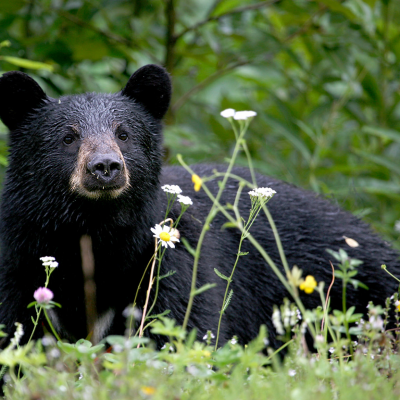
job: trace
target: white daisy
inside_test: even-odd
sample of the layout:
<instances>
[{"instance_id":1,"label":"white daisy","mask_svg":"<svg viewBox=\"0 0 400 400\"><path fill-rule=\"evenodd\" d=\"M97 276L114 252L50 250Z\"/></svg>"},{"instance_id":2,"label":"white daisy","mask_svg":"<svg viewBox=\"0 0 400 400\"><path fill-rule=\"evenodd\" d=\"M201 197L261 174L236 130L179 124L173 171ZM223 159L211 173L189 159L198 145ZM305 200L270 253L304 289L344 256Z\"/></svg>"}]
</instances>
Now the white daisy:
<instances>
[{"instance_id":1,"label":"white daisy","mask_svg":"<svg viewBox=\"0 0 400 400\"><path fill-rule=\"evenodd\" d=\"M256 116L258 114L254 111L239 111L235 113L233 117L236 120L246 120L249 118Z\"/></svg>"},{"instance_id":2,"label":"white daisy","mask_svg":"<svg viewBox=\"0 0 400 400\"><path fill-rule=\"evenodd\" d=\"M165 185L160 188L165 192L174 194L178 194L182 193L182 191L178 185Z\"/></svg>"},{"instance_id":3,"label":"white daisy","mask_svg":"<svg viewBox=\"0 0 400 400\"><path fill-rule=\"evenodd\" d=\"M235 110L231 108L227 108L229 109L226 109L219 114L223 117L226 118L234 117L235 114Z\"/></svg>"},{"instance_id":4,"label":"white daisy","mask_svg":"<svg viewBox=\"0 0 400 400\"><path fill-rule=\"evenodd\" d=\"M179 240L177 236L178 234L178 230L171 228L167 225L165 225L162 227L158 224L156 224L154 228L150 228L153 233L154 233L153 237L155 237L159 239L158 243L162 242L161 243L161 245L167 248L169 244L170 248L175 248L174 242L179 242Z\"/></svg>"},{"instance_id":5,"label":"white daisy","mask_svg":"<svg viewBox=\"0 0 400 400\"><path fill-rule=\"evenodd\" d=\"M183 205L184 205L188 206L193 204L192 200L189 198L191 197L179 195L177 197L178 202L182 204Z\"/></svg>"},{"instance_id":6,"label":"white daisy","mask_svg":"<svg viewBox=\"0 0 400 400\"><path fill-rule=\"evenodd\" d=\"M276 195L276 191L270 188L256 188L249 192L248 192L251 197L255 197L267 199L271 198L275 193Z\"/></svg>"}]
</instances>

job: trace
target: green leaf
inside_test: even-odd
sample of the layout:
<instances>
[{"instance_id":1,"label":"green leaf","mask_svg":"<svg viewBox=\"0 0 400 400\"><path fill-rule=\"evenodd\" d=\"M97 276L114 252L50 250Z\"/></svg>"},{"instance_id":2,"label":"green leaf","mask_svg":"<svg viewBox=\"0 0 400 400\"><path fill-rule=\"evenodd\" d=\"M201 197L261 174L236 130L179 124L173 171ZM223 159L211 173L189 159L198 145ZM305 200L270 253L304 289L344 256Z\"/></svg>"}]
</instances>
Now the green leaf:
<instances>
[{"instance_id":1,"label":"green leaf","mask_svg":"<svg viewBox=\"0 0 400 400\"><path fill-rule=\"evenodd\" d=\"M180 239L183 244L188 252L189 252L194 258L196 253L194 248L192 247L191 246L186 238L182 237Z\"/></svg>"},{"instance_id":2,"label":"green leaf","mask_svg":"<svg viewBox=\"0 0 400 400\"><path fill-rule=\"evenodd\" d=\"M0 60L2 60L19 67L38 70L39 69L44 69L53 72L55 68L51 65L39 62L24 59L16 57L6 56L0 56Z\"/></svg>"},{"instance_id":3,"label":"green leaf","mask_svg":"<svg viewBox=\"0 0 400 400\"><path fill-rule=\"evenodd\" d=\"M400 132L392 129L383 128L377 127L365 126L360 130L364 133L380 137L385 139L389 139L400 143Z\"/></svg>"},{"instance_id":4,"label":"green leaf","mask_svg":"<svg viewBox=\"0 0 400 400\"><path fill-rule=\"evenodd\" d=\"M323 4L327 6L333 11L338 12L342 14L347 18L352 21L356 22L358 20L356 15L348 8L340 3L339 1L335 0L317 0L317 2Z\"/></svg>"},{"instance_id":5,"label":"green leaf","mask_svg":"<svg viewBox=\"0 0 400 400\"><path fill-rule=\"evenodd\" d=\"M217 286L216 283L211 283L213 284L207 283L193 292L193 296L194 294L195 296L204 292L208 290Z\"/></svg>"},{"instance_id":6,"label":"green leaf","mask_svg":"<svg viewBox=\"0 0 400 400\"><path fill-rule=\"evenodd\" d=\"M168 315L168 314L172 311L168 309L162 312L162 313L151 315L146 316L146 320L151 319L157 319L164 316Z\"/></svg>"},{"instance_id":7,"label":"green leaf","mask_svg":"<svg viewBox=\"0 0 400 400\"><path fill-rule=\"evenodd\" d=\"M229 277L228 277L224 275L220 272L219 272L217 268L214 268L214 272L221 278L227 281L229 281Z\"/></svg>"},{"instance_id":8,"label":"green leaf","mask_svg":"<svg viewBox=\"0 0 400 400\"><path fill-rule=\"evenodd\" d=\"M222 308L221 312L224 313L229 305L233 296L233 290L231 289Z\"/></svg>"},{"instance_id":9,"label":"green leaf","mask_svg":"<svg viewBox=\"0 0 400 400\"><path fill-rule=\"evenodd\" d=\"M224 223L221 227L221 230L228 228L237 228L237 224L232 222L228 222Z\"/></svg>"},{"instance_id":10,"label":"green leaf","mask_svg":"<svg viewBox=\"0 0 400 400\"><path fill-rule=\"evenodd\" d=\"M239 252L238 255L241 256L245 256L249 254L249 252Z\"/></svg>"},{"instance_id":11,"label":"green leaf","mask_svg":"<svg viewBox=\"0 0 400 400\"><path fill-rule=\"evenodd\" d=\"M400 175L400 168L396 162L393 162L389 160L386 156L382 156L371 154L361 150L355 149L352 150L358 155L363 157L364 158L369 160L374 163L382 166L399 175Z\"/></svg>"},{"instance_id":12,"label":"green leaf","mask_svg":"<svg viewBox=\"0 0 400 400\"><path fill-rule=\"evenodd\" d=\"M169 272L165 274L158 277L159 282L160 281L165 278L169 277L175 274L177 272L174 270L169 270L171 271L167 271Z\"/></svg>"}]
</instances>

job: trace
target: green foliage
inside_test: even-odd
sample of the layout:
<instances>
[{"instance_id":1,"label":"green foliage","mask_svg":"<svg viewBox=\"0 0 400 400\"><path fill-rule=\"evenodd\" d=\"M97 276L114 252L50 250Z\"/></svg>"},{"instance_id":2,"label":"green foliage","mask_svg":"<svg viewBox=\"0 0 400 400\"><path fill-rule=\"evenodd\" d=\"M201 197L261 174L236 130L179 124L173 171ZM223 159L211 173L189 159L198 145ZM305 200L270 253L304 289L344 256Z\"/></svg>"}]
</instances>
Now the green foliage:
<instances>
[{"instance_id":1,"label":"green foliage","mask_svg":"<svg viewBox=\"0 0 400 400\"><path fill-rule=\"evenodd\" d=\"M305 399L310 398L321 400L338 398L356 400L371 398L397 399L400 394L400 357L395 354L387 354L388 343L376 346L380 337L378 331L365 327L363 332L371 337L368 342L358 344L353 358L342 365L336 354L337 348L331 349L332 356L329 360L324 356L311 355L304 351L300 336L289 344L287 355L283 361L270 352L266 355L266 329L262 326L257 338L244 347L232 341L215 351L208 344L194 341L194 335L189 335L186 342L175 341L180 335L173 321L163 318L154 329L174 339L174 343L166 343L162 351L155 351L148 345L149 339L136 337L128 339L120 336L109 336L106 341L113 346L106 352L101 351L101 345L93 346L83 339L74 345L57 344L48 338L34 348L29 344L30 358L21 355L27 348L14 351L14 359L7 362L11 367L5 392L8 399L30 399L34 398L49 399L117 399L126 400L134 398L152 399L215 400L230 399ZM24 379L17 380L13 376L13 364L16 360L23 365ZM0 362L4 363L7 359L3 357ZM47 365L46 369L42 367L44 361Z\"/></svg>"}]
</instances>

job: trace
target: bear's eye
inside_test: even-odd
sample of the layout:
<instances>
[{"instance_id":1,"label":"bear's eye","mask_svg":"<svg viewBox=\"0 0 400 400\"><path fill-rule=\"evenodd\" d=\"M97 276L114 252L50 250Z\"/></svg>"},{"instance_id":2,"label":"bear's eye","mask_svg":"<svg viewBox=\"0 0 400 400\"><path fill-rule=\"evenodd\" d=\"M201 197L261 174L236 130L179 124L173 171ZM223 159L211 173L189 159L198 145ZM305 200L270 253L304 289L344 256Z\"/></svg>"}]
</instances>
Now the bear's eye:
<instances>
[{"instance_id":1,"label":"bear's eye","mask_svg":"<svg viewBox=\"0 0 400 400\"><path fill-rule=\"evenodd\" d=\"M64 137L63 142L64 144L68 145L72 144L75 140L75 137L74 136L69 134Z\"/></svg>"},{"instance_id":2,"label":"bear's eye","mask_svg":"<svg viewBox=\"0 0 400 400\"><path fill-rule=\"evenodd\" d=\"M128 138L128 134L123 132L118 134L118 138L122 141L126 141Z\"/></svg>"}]
</instances>

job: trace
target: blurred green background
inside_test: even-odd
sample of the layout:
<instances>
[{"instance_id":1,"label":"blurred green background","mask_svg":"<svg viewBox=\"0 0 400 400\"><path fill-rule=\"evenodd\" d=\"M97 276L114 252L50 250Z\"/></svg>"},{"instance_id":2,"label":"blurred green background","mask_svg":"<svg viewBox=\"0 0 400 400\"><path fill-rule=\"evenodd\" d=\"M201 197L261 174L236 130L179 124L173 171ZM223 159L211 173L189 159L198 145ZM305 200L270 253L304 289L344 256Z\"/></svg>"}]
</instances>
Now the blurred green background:
<instances>
[{"instance_id":1,"label":"blurred green background","mask_svg":"<svg viewBox=\"0 0 400 400\"><path fill-rule=\"evenodd\" d=\"M258 114L251 124L248 139L255 166L259 171L320 193L365 219L398 247L400 211L400 67L400 0L272 0L266 1L240 0L0 0L0 72L18 69L28 72L52 96L90 91L113 92L120 90L137 68L150 62L166 66L172 77L174 86L172 105L165 122L166 162L176 163L175 155L181 152L187 162L223 162L232 149L234 138L227 121L218 115L222 109L255 110ZM3 174L6 161L6 127L0 126L0 161Z\"/></svg>"}]
</instances>

